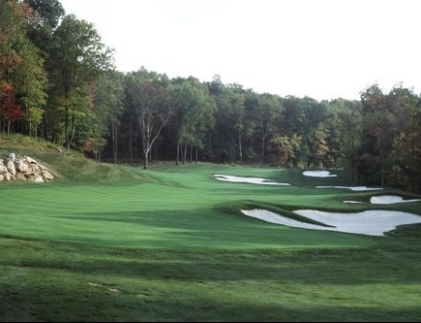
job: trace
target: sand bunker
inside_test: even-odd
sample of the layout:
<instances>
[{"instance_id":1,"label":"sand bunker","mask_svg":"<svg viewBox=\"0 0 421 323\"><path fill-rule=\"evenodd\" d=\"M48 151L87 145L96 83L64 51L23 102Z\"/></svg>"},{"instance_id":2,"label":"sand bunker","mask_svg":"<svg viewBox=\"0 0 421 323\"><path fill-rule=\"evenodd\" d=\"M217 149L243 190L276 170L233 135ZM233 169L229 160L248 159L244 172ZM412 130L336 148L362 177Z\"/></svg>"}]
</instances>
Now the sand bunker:
<instances>
[{"instance_id":1,"label":"sand bunker","mask_svg":"<svg viewBox=\"0 0 421 323\"><path fill-rule=\"evenodd\" d=\"M265 184L263 185L280 185L287 186L292 184L286 183L276 182L276 181L269 179L253 177L242 177L227 175L216 174L215 173L214 178L221 181L235 182L240 183Z\"/></svg>"},{"instance_id":2,"label":"sand bunker","mask_svg":"<svg viewBox=\"0 0 421 323\"><path fill-rule=\"evenodd\" d=\"M337 177L337 175L335 174L330 174L330 172L329 171L325 171L320 170L316 171L304 171L303 174L304 176L315 177Z\"/></svg>"},{"instance_id":3,"label":"sand bunker","mask_svg":"<svg viewBox=\"0 0 421 323\"><path fill-rule=\"evenodd\" d=\"M375 196L371 197L370 202L372 204L392 204L399 203L416 202L421 201L421 199L411 199L405 200L401 197L400 196L388 195L383 195L381 196ZM342 201L345 203L361 203L363 202L348 200L350 201Z\"/></svg>"},{"instance_id":4,"label":"sand bunker","mask_svg":"<svg viewBox=\"0 0 421 323\"><path fill-rule=\"evenodd\" d=\"M384 188L369 188L365 186L356 186L352 187L342 186L316 186L316 188L330 188L345 189L349 189L353 191L364 191L377 190L381 190Z\"/></svg>"},{"instance_id":5,"label":"sand bunker","mask_svg":"<svg viewBox=\"0 0 421 323\"><path fill-rule=\"evenodd\" d=\"M267 210L261 209L255 209L253 210L242 210L242 213L248 216L260 219L267 222L294 227L309 229L335 231L348 233L378 236L383 236L385 232L391 231L400 225L408 224L421 223L421 216L410 213L398 211L378 210L371 210L355 213L338 213L313 210L296 210L295 213L333 227L328 227L307 223L288 218Z\"/></svg>"},{"instance_id":6,"label":"sand bunker","mask_svg":"<svg viewBox=\"0 0 421 323\"><path fill-rule=\"evenodd\" d=\"M385 195L381 196L375 196L371 197L370 202L373 204L388 204L401 203L414 202L421 201L421 199L413 199L405 200L400 196L388 195Z\"/></svg>"}]
</instances>

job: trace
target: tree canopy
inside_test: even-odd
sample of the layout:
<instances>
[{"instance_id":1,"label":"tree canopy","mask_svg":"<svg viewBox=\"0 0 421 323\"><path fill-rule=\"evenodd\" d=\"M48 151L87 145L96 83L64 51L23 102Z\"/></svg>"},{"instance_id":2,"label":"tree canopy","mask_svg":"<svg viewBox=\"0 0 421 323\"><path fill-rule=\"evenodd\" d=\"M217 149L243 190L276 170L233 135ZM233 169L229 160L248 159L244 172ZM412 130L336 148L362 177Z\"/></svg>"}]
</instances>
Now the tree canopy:
<instances>
[{"instance_id":1,"label":"tree canopy","mask_svg":"<svg viewBox=\"0 0 421 323\"><path fill-rule=\"evenodd\" d=\"M73 15L67 15L58 0L2 0L0 4L0 132L20 132L32 137L41 136L59 146L84 151L86 156L106 161L140 164L146 169L152 163L172 160L177 164L195 161L238 163L305 168L344 168L350 171L356 184L394 186L421 193L421 97L412 90L398 85L385 94L376 83L362 89L360 99L351 101L340 98L320 102L310 97L280 96L270 93L258 93L239 84L224 84L218 74L209 82L202 82L193 76L172 78L143 68L127 73L118 72L114 66L113 50L104 44L94 25Z\"/></svg>"}]
</instances>

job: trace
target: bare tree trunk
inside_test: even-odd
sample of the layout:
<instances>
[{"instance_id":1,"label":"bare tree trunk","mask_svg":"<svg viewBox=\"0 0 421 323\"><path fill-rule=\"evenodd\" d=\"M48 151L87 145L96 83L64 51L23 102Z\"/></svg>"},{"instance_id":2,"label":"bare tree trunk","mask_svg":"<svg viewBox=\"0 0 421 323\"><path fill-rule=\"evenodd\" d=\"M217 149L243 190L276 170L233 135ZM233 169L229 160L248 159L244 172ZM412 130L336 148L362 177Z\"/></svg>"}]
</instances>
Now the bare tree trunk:
<instances>
[{"instance_id":1,"label":"bare tree trunk","mask_svg":"<svg viewBox=\"0 0 421 323\"><path fill-rule=\"evenodd\" d=\"M68 129L69 127L68 112L68 107L67 100L66 98L65 109L65 133L66 147L69 151L70 148L69 135Z\"/></svg>"},{"instance_id":2,"label":"bare tree trunk","mask_svg":"<svg viewBox=\"0 0 421 323\"><path fill-rule=\"evenodd\" d=\"M413 135L412 137L411 154L412 163L411 168L412 168L411 172L413 173L411 177L411 190L414 194L415 190L415 174L414 174L416 169L415 154L415 139Z\"/></svg>"},{"instance_id":3,"label":"bare tree trunk","mask_svg":"<svg viewBox=\"0 0 421 323\"><path fill-rule=\"evenodd\" d=\"M146 169L148 168L148 164L150 149L149 139L148 132L147 132L142 135L142 141L144 156L144 167L142 168Z\"/></svg>"},{"instance_id":4,"label":"bare tree trunk","mask_svg":"<svg viewBox=\"0 0 421 323\"><path fill-rule=\"evenodd\" d=\"M43 115L43 124L44 132L43 136L46 141L48 140L48 136L47 123L47 117L45 112Z\"/></svg>"},{"instance_id":5,"label":"bare tree trunk","mask_svg":"<svg viewBox=\"0 0 421 323\"><path fill-rule=\"evenodd\" d=\"M179 163L179 157L180 147L180 143L178 139L177 141L177 147L176 160L176 164L178 167Z\"/></svg>"},{"instance_id":6,"label":"bare tree trunk","mask_svg":"<svg viewBox=\"0 0 421 323\"><path fill-rule=\"evenodd\" d=\"M129 123L129 152L130 164L133 164L133 150L132 145L133 147L132 136L132 125L133 124Z\"/></svg>"},{"instance_id":7,"label":"bare tree trunk","mask_svg":"<svg viewBox=\"0 0 421 323\"><path fill-rule=\"evenodd\" d=\"M150 151L146 150L144 152L144 167L142 168L147 169L148 167L148 160L149 152Z\"/></svg>"},{"instance_id":8,"label":"bare tree trunk","mask_svg":"<svg viewBox=\"0 0 421 323\"><path fill-rule=\"evenodd\" d=\"M187 159L187 141L184 146L183 159L183 164L185 164Z\"/></svg>"},{"instance_id":9,"label":"bare tree trunk","mask_svg":"<svg viewBox=\"0 0 421 323\"><path fill-rule=\"evenodd\" d=\"M190 150L190 164L193 160L193 148L191 145Z\"/></svg>"},{"instance_id":10,"label":"bare tree trunk","mask_svg":"<svg viewBox=\"0 0 421 323\"><path fill-rule=\"evenodd\" d=\"M266 122L265 126L262 121L261 126L261 163L263 166L264 162L264 155L265 141L268 130L268 125Z\"/></svg>"},{"instance_id":11,"label":"bare tree trunk","mask_svg":"<svg viewBox=\"0 0 421 323\"><path fill-rule=\"evenodd\" d=\"M238 142L239 150L240 164L242 164L243 160L242 142L242 133L240 128L239 127L238 134Z\"/></svg>"},{"instance_id":12,"label":"bare tree trunk","mask_svg":"<svg viewBox=\"0 0 421 323\"><path fill-rule=\"evenodd\" d=\"M71 129L69 140L68 146L69 148L67 149L70 149L70 146L73 141L75 133L75 116L72 116L72 120Z\"/></svg>"},{"instance_id":13,"label":"bare tree trunk","mask_svg":"<svg viewBox=\"0 0 421 323\"><path fill-rule=\"evenodd\" d=\"M265 164L264 163L264 141L265 141L262 137L261 150L261 165Z\"/></svg>"},{"instance_id":14,"label":"bare tree trunk","mask_svg":"<svg viewBox=\"0 0 421 323\"><path fill-rule=\"evenodd\" d=\"M212 134L213 134L211 130L209 133L209 136L208 147L210 153L212 150Z\"/></svg>"},{"instance_id":15,"label":"bare tree trunk","mask_svg":"<svg viewBox=\"0 0 421 323\"><path fill-rule=\"evenodd\" d=\"M384 161L382 155L381 157L381 186L383 189L384 185Z\"/></svg>"},{"instance_id":16,"label":"bare tree trunk","mask_svg":"<svg viewBox=\"0 0 421 323\"><path fill-rule=\"evenodd\" d=\"M117 150L118 148L118 125L117 118L114 116L112 123L112 132L113 148L112 146L113 152L113 160L114 164L117 164L118 160Z\"/></svg>"},{"instance_id":17,"label":"bare tree trunk","mask_svg":"<svg viewBox=\"0 0 421 323\"><path fill-rule=\"evenodd\" d=\"M184 164L185 164L186 158L184 146L183 145L185 144L181 144L180 143L179 148L181 163Z\"/></svg>"}]
</instances>

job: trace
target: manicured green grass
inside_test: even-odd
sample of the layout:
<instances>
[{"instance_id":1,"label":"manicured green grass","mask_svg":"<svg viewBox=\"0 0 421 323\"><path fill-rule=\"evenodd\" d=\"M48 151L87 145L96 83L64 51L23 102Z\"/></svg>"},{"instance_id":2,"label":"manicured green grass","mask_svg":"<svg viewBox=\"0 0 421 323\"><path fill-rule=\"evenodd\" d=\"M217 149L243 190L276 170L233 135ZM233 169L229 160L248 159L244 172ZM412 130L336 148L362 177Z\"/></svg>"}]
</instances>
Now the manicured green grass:
<instances>
[{"instance_id":1,"label":"manicured green grass","mask_svg":"<svg viewBox=\"0 0 421 323\"><path fill-rule=\"evenodd\" d=\"M56 154L52 147L29 148L10 145L0 147L0 153L16 152L37 158L61 174L60 180L49 183L2 183L0 187L0 321L418 321L421 316L421 242L421 225L404 226L383 237L377 237L291 228L264 222L241 215L240 208L257 206L271 208L287 213L297 208L313 208L346 212L379 208L368 203L370 197L380 192L354 192L331 189L315 189L314 185L349 185L349 179L345 173L338 171L338 178L306 178L297 170L270 169L224 165L201 164L152 166L147 172L139 168L99 164L85 160L75 153ZM214 179L213 174L263 177L293 184L289 186L274 186L221 182ZM380 209L400 210L421 214L420 202L395 205L382 205ZM364 204L345 204L342 200L360 200ZM404 193L386 189L390 193Z\"/></svg>"},{"instance_id":2,"label":"manicured green grass","mask_svg":"<svg viewBox=\"0 0 421 323\"><path fill-rule=\"evenodd\" d=\"M224 205L242 205L244 199L248 200L248 205L259 202L282 204L305 205L325 204L329 196L311 188L278 187L247 184L229 183L216 181L210 174L216 169L220 170L221 166L205 165L194 165L188 173L188 167L182 169L180 173L173 172L175 166L169 167L169 174L162 170L157 174L155 182L135 182L131 185L92 185L67 185L62 182L58 183L36 184L3 187L1 193L3 202L0 206L3 222L1 232L9 236L81 243L91 243L102 246L135 248L206 249L265 249L296 248L301 249L326 247L330 248L367 246L372 244L372 238L337 233L332 244L331 237L322 232L295 229L261 222L241 215L239 207L227 213L222 212ZM155 170L145 172L148 179L154 175ZM252 170L244 168L246 174ZM141 174L143 170L133 170Z\"/></svg>"},{"instance_id":3,"label":"manicured green grass","mask_svg":"<svg viewBox=\"0 0 421 323\"><path fill-rule=\"evenodd\" d=\"M66 244L5 239L1 241L2 254L0 283L2 287L0 294L2 320L7 321L350 321L417 321L420 313L419 304L420 283L419 272L419 260L413 256L419 252L419 248L403 248L393 252L386 247L361 250L331 250L251 252L247 251L224 252L149 250L133 250L95 247L88 245Z\"/></svg>"}]
</instances>

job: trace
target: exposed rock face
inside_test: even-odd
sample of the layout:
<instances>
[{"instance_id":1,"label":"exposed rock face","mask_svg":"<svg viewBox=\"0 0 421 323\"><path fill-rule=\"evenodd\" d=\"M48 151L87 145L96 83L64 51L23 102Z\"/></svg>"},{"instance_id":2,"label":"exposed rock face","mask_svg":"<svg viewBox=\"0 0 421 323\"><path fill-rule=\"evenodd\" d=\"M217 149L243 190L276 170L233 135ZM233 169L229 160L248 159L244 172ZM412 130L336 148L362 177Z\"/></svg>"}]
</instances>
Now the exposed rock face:
<instances>
[{"instance_id":1,"label":"exposed rock face","mask_svg":"<svg viewBox=\"0 0 421 323\"><path fill-rule=\"evenodd\" d=\"M20 156L12 152L9 156L3 159L0 159L0 182L7 181L24 181L43 182L50 181L54 179L54 177L48 169L44 166L40 164L32 158L27 156Z\"/></svg>"}]
</instances>

